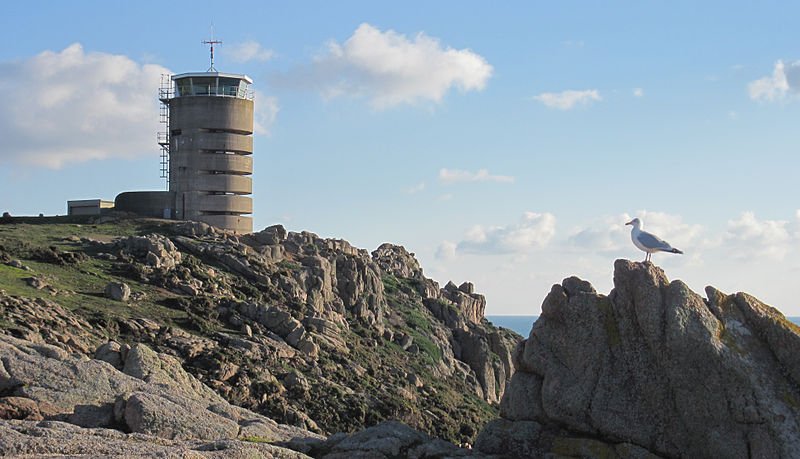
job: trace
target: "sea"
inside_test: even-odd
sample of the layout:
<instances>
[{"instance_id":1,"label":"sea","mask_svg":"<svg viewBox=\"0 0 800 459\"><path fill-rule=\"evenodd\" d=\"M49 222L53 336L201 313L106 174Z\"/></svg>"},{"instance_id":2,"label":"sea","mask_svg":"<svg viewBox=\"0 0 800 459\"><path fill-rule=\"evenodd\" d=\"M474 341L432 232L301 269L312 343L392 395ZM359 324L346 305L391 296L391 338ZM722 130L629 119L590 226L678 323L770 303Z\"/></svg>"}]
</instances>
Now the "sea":
<instances>
[{"instance_id":1,"label":"sea","mask_svg":"<svg viewBox=\"0 0 800 459\"><path fill-rule=\"evenodd\" d=\"M486 318L496 326L509 329L527 338L531 330L533 324L539 316L536 315L487 315ZM787 317L788 320L800 326L800 317Z\"/></svg>"}]
</instances>

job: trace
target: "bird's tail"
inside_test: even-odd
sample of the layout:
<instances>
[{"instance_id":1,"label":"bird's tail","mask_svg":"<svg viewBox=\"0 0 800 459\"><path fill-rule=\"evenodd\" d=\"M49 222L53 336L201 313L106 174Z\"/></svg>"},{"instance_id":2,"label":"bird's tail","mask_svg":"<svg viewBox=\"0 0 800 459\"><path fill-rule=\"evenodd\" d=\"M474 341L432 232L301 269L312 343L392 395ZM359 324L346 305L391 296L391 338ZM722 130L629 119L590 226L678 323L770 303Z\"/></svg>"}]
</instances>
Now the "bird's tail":
<instances>
[{"instance_id":1,"label":"bird's tail","mask_svg":"<svg viewBox=\"0 0 800 459\"><path fill-rule=\"evenodd\" d=\"M685 253L684 252L678 249L674 248L672 248L671 253L681 254Z\"/></svg>"}]
</instances>

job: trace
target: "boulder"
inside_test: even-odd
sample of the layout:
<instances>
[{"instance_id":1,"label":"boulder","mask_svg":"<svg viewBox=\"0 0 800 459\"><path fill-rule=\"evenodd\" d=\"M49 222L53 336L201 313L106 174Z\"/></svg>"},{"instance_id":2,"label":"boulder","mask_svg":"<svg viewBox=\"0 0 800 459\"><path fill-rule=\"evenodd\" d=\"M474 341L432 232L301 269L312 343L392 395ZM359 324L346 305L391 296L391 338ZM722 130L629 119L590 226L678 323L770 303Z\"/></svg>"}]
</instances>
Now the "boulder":
<instances>
[{"instance_id":1,"label":"boulder","mask_svg":"<svg viewBox=\"0 0 800 459\"><path fill-rule=\"evenodd\" d=\"M105 288L104 293L106 297L116 301L124 302L128 300L130 296L131 292L130 288L127 284L119 282L109 282Z\"/></svg>"},{"instance_id":2,"label":"boulder","mask_svg":"<svg viewBox=\"0 0 800 459\"><path fill-rule=\"evenodd\" d=\"M259 232L243 236L253 241L255 245L275 245L279 244L285 240L287 236L287 231L282 225L279 224L270 226Z\"/></svg>"},{"instance_id":3,"label":"boulder","mask_svg":"<svg viewBox=\"0 0 800 459\"><path fill-rule=\"evenodd\" d=\"M38 402L32 399L24 397L15 397L0 397L0 419L14 419L36 421L43 420L44 418L56 415L57 411L54 406L45 401Z\"/></svg>"},{"instance_id":4,"label":"boulder","mask_svg":"<svg viewBox=\"0 0 800 459\"><path fill-rule=\"evenodd\" d=\"M163 354L159 354L143 344L135 344L128 352L124 364L123 373L150 383L166 386L185 393L193 398L204 400L210 403L223 403L224 399L211 389L186 372L174 357Z\"/></svg>"},{"instance_id":5,"label":"boulder","mask_svg":"<svg viewBox=\"0 0 800 459\"><path fill-rule=\"evenodd\" d=\"M211 236L217 233L217 231L214 227L202 222L190 221L186 221L174 224L173 226L173 231L178 234L188 237L194 237L192 238Z\"/></svg>"},{"instance_id":6,"label":"boulder","mask_svg":"<svg viewBox=\"0 0 800 459\"><path fill-rule=\"evenodd\" d=\"M121 370L123 366L123 359L121 355L122 348L119 343L112 340L105 343L97 348L94 354L95 359L107 362L116 368Z\"/></svg>"},{"instance_id":7,"label":"boulder","mask_svg":"<svg viewBox=\"0 0 800 459\"><path fill-rule=\"evenodd\" d=\"M40 290L44 288L48 285L42 280L36 277L31 277L23 279L27 284L29 286L37 290Z\"/></svg>"},{"instance_id":8,"label":"boulder","mask_svg":"<svg viewBox=\"0 0 800 459\"><path fill-rule=\"evenodd\" d=\"M25 270L28 271L32 271L32 269L26 265L22 263L19 259L14 259L7 263L7 264L12 267Z\"/></svg>"},{"instance_id":9,"label":"boulder","mask_svg":"<svg viewBox=\"0 0 800 459\"><path fill-rule=\"evenodd\" d=\"M133 432L137 432L169 439L181 439L202 438L206 439L229 438L235 438L238 433L238 424L234 421L207 410L203 405L187 397L157 395L145 392L138 391L120 396L115 403L115 418L118 422L122 422Z\"/></svg>"}]
</instances>

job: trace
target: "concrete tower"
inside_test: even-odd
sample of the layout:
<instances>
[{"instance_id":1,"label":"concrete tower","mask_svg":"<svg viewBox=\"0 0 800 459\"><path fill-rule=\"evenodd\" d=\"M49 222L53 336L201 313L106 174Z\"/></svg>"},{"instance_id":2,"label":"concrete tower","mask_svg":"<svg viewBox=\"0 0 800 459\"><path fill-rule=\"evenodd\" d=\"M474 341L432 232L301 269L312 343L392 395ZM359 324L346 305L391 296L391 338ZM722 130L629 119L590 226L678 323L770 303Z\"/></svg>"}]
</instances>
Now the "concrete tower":
<instances>
[{"instance_id":1,"label":"concrete tower","mask_svg":"<svg viewBox=\"0 0 800 459\"><path fill-rule=\"evenodd\" d=\"M252 93L249 89L252 80L245 75L228 74L216 72L188 73L172 76L173 90L162 95L162 101L169 108L169 192L174 195L174 206L170 212L173 219L201 221L220 228L242 233L252 232L252 218L243 214L252 214L252 183L253 121L254 105Z\"/></svg>"}]
</instances>

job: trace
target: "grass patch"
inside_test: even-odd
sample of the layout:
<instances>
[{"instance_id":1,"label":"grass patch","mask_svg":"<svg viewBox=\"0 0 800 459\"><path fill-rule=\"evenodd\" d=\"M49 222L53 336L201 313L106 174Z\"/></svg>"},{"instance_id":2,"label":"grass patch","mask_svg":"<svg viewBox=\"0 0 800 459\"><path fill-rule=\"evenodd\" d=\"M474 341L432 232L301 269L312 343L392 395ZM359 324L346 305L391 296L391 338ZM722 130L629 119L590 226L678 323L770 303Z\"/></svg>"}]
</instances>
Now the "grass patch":
<instances>
[{"instance_id":1,"label":"grass patch","mask_svg":"<svg viewBox=\"0 0 800 459\"><path fill-rule=\"evenodd\" d=\"M398 311L408 326L414 329L430 333L432 330L431 322L432 318L425 315L424 310L421 305L410 304L412 305L399 303Z\"/></svg>"},{"instance_id":2,"label":"grass patch","mask_svg":"<svg viewBox=\"0 0 800 459\"><path fill-rule=\"evenodd\" d=\"M267 439L262 437L254 436L250 436L248 437L244 437L240 439L243 441L253 443L267 443L269 444L274 443L274 440Z\"/></svg>"},{"instance_id":3,"label":"grass patch","mask_svg":"<svg viewBox=\"0 0 800 459\"><path fill-rule=\"evenodd\" d=\"M301 270L302 266L296 263L290 262L291 261L282 260L275 264L279 267L283 269L290 270Z\"/></svg>"},{"instance_id":4,"label":"grass patch","mask_svg":"<svg viewBox=\"0 0 800 459\"><path fill-rule=\"evenodd\" d=\"M413 339L412 343L417 344L417 346L434 361L430 363L436 363L442 360L442 351L435 343L425 336L415 330L409 330L409 335L411 335Z\"/></svg>"},{"instance_id":5,"label":"grass patch","mask_svg":"<svg viewBox=\"0 0 800 459\"><path fill-rule=\"evenodd\" d=\"M382 274L381 278L384 288L385 293L392 295L397 293L399 291L400 285L399 281L395 276L388 274Z\"/></svg>"}]
</instances>

